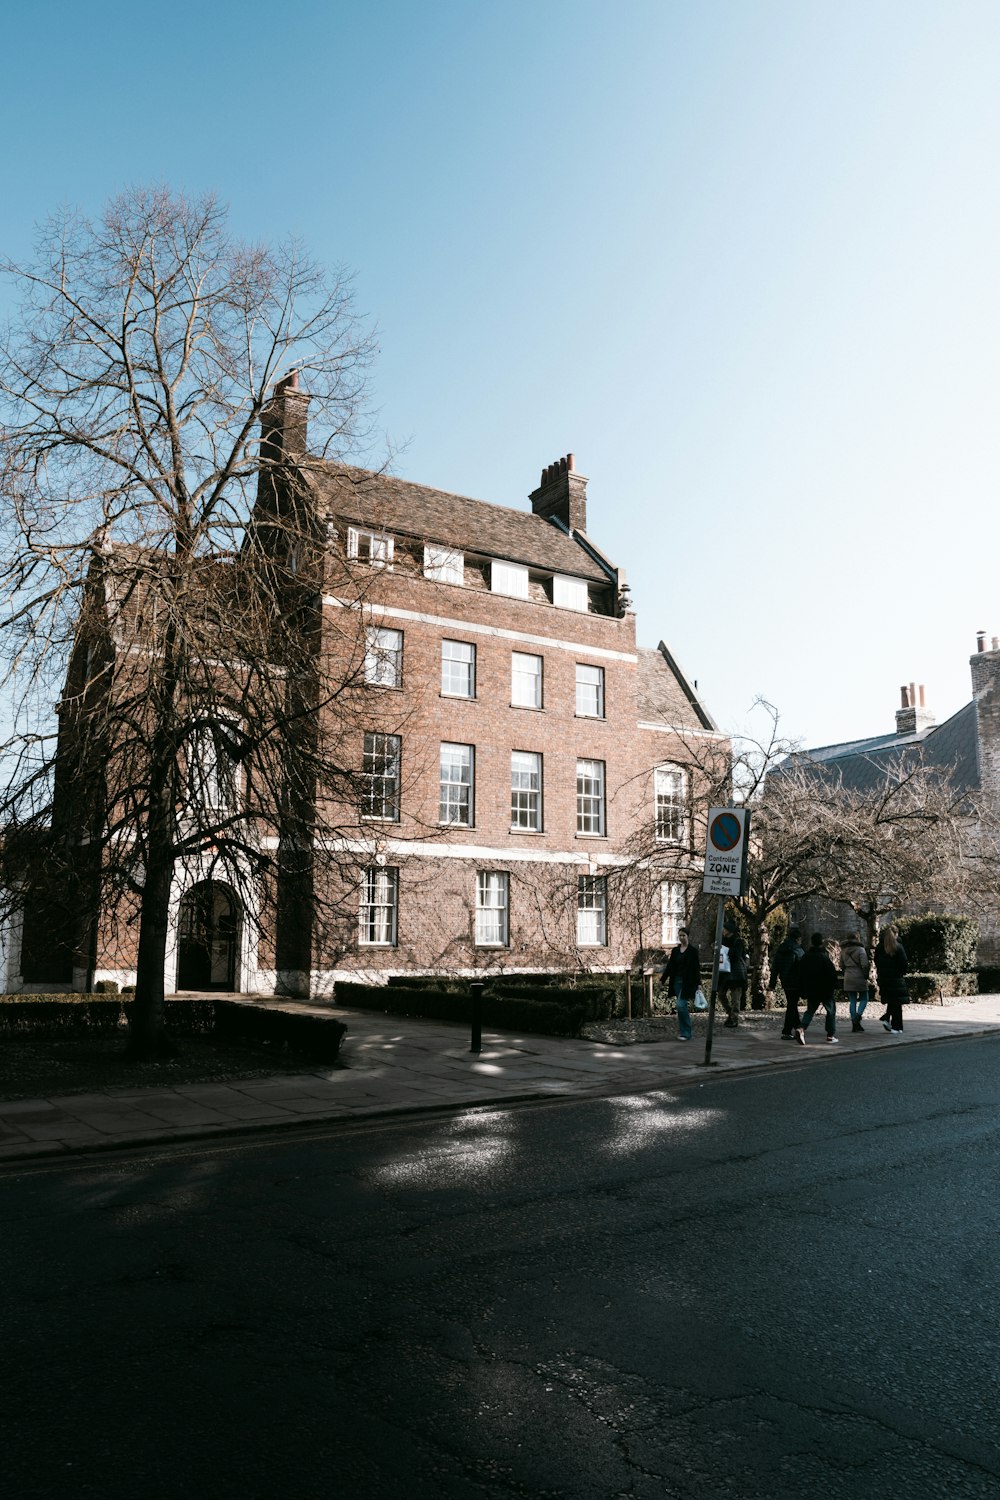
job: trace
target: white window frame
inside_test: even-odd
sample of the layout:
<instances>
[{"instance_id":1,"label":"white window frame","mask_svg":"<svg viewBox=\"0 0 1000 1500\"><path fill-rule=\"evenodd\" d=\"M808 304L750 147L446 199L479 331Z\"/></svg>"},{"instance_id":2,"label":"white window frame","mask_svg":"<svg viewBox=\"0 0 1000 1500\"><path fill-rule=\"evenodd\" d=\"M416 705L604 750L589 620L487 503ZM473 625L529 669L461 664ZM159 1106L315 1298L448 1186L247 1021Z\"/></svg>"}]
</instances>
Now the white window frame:
<instances>
[{"instance_id":1,"label":"white window frame","mask_svg":"<svg viewBox=\"0 0 1000 1500\"><path fill-rule=\"evenodd\" d=\"M359 908L359 946L396 947L398 938L399 869L395 867L372 866L362 869Z\"/></svg>"},{"instance_id":2,"label":"white window frame","mask_svg":"<svg viewBox=\"0 0 1000 1500\"><path fill-rule=\"evenodd\" d=\"M431 580L460 586L464 585L464 553L460 550L425 543L424 550L423 572L425 577Z\"/></svg>"},{"instance_id":3,"label":"white window frame","mask_svg":"<svg viewBox=\"0 0 1000 1500\"><path fill-rule=\"evenodd\" d=\"M441 681L440 690L442 696L464 699L474 699L476 695L476 648L474 644L448 638L442 640L441 659ZM456 647L458 652L468 652L468 658L448 649ZM463 680L468 690L462 690Z\"/></svg>"},{"instance_id":4,"label":"white window frame","mask_svg":"<svg viewBox=\"0 0 1000 1500\"><path fill-rule=\"evenodd\" d=\"M511 658L511 706L541 710L544 707L544 658L540 655L513 651Z\"/></svg>"},{"instance_id":5,"label":"white window frame","mask_svg":"<svg viewBox=\"0 0 1000 1500\"><path fill-rule=\"evenodd\" d=\"M387 688L402 688L403 646L404 639L402 631L375 625L367 625L366 630L366 639L364 665L364 678L366 685Z\"/></svg>"},{"instance_id":6,"label":"white window frame","mask_svg":"<svg viewBox=\"0 0 1000 1500\"><path fill-rule=\"evenodd\" d=\"M604 761L588 759L577 759L577 834L581 836L604 837L606 832L606 767Z\"/></svg>"},{"instance_id":7,"label":"white window frame","mask_svg":"<svg viewBox=\"0 0 1000 1500\"><path fill-rule=\"evenodd\" d=\"M491 592L505 596L527 600L529 596L529 570L525 565L494 559L491 562Z\"/></svg>"},{"instance_id":8,"label":"white window frame","mask_svg":"<svg viewBox=\"0 0 1000 1500\"><path fill-rule=\"evenodd\" d=\"M541 754L535 752L513 751L511 755L511 832L540 832L542 828L542 781L543 767Z\"/></svg>"},{"instance_id":9,"label":"white window frame","mask_svg":"<svg viewBox=\"0 0 1000 1500\"><path fill-rule=\"evenodd\" d=\"M607 947L607 880L605 876L579 875L577 881L577 946Z\"/></svg>"},{"instance_id":10,"label":"white window frame","mask_svg":"<svg viewBox=\"0 0 1000 1500\"><path fill-rule=\"evenodd\" d=\"M400 822L401 736L374 731L366 731L363 738L362 787L362 818L372 821Z\"/></svg>"},{"instance_id":11,"label":"white window frame","mask_svg":"<svg viewBox=\"0 0 1000 1500\"><path fill-rule=\"evenodd\" d=\"M220 748L217 736L222 736L230 723L234 730L239 722L234 716L225 715L214 724L204 725L193 732L187 742L188 769L187 774L189 805L197 816L206 817L210 815L232 816L236 813L240 799L240 772L238 764Z\"/></svg>"},{"instance_id":12,"label":"white window frame","mask_svg":"<svg viewBox=\"0 0 1000 1500\"><path fill-rule=\"evenodd\" d=\"M552 580L552 594L553 604L558 607L585 613L589 611L589 591L585 580L565 575L555 574Z\"/></svg>"},{"instance_id":13,"label":"white window frame","mask_svg":"<svg viewBox=\"0 0 1000 1500\"><path fill-rule=\"evenodd\" d=\"M687 917L687 889L683 881L665 880L660 883L660 911L661 943L662 947L673 947L679 941L679 928L685 925Z\"/></svg>"},{"instance_id":14,"label":"white window frame","mask_svg":"<svg viewBox=\"0 0 1000 1500\"><path fill-rule=\"evenodd\" d=\"M510 878L508 872L485 870L476 873L475 946L480 947L505 948L509 945L509 890Z\"/></svg>"},{"instance_id":15,"label":"white window frame","mask_svg":"<svg viewBox=\"0 0 1000 1500\"><path fill-rule=\"evenodd\" d=\"M674 763L663 763L654 769L655 839L659 844L680 845L687 840L687 774L684 768Z\"/></svg>"},{"instance_id":16,"label":"white window frame","mask_svg":"<svg viewBox=\"0 0 1000 1500\"><path fill-rule=\"evenodd\" d=\"M349 559L357 560L371 566L391 570L393 565L394 539L387 534L349 526L347 536L347 554Z\"/></svg>"},{"instance_id":17,"label":"white window frame","mask_svg":"<svg viewBox=\"0 0 1000 1500\"><path fill-rule=\"evenodd\" d=\"M443 741L440 746L439 769L439 823L446 826L472 827L474 822L474 763L475 753L472 745Z\"/></svg>"},{"instance_id":18,"label":"white window frame","mask_svg":"<svg viewBox=\"0 0 1000 1500\"><path fill-rule=\"evenodd\" d=\"M576 716L599 719L605 719L605 675L604 668L587 663L576 663ZM580 674L594 673L594 681L589 681ZM591 707L589 703L596 703L596 707Z\"/></svg>"}]
</instances>

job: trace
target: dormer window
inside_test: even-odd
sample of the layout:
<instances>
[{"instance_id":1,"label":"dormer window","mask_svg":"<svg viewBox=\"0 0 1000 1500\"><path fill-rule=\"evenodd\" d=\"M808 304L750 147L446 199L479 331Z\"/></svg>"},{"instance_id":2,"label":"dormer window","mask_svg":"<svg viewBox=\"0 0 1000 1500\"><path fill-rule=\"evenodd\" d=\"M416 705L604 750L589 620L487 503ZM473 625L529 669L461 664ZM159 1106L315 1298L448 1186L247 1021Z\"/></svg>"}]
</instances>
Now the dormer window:
<instances>
[{"instance_id":1,"label":"dormer window","mask_svg":"<svg viewBox=\"0 0 1000 1500\"><path fill-rule=\"evenodd\" d=\"M355 559L375 567L392 568L394 543L393 538L385 534L349 527L347 539L347 554L349 559Z\"/></svg>"},{"instance_id":2,"label":"dormer window","mask_svg":"<svg viewBox=\"0 0 1000 1500\"><path fill-rule=\"evenodd\" d=\"M491 564L491 588L492 592L514 598L525 599L529 598L529 581L528 568L524 565L494 560Z\"/></svg>"},{"instance_id":3,"label":"dormer window","mask_svg":"<svg viewBox=\"0 0 1000 1500\"><path fill-rule=\"evenodd\" d=\"M552 594L553 604L559 607L584 612L588 612L589 602L588 588L585 580L558 574L553 576L552 585Z\"/></svg>"},{"instance_id":4,"label":"dormer window","mask_svg":"<svg viewBox=\"0 0 1000 1500\"><path fill-rule=\"evenodd\" d=\"M461 551L433 545L425 545L423 571L425 577L431 580L460 586L464 584L464 555Z\"/></svg>"}]
</instances>

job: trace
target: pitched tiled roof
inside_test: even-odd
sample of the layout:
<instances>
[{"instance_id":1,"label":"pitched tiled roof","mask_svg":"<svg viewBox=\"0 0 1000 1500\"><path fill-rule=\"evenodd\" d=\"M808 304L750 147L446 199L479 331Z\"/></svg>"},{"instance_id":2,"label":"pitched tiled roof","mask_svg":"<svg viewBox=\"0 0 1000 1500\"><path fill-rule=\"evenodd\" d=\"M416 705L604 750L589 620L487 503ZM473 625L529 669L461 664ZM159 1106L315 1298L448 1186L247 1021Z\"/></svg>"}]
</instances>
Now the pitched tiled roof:
<instances>
[{"instance_id":1,"label":"pitched tiled roof","mask_svg":"<svg viewBox=\"0 0 1000 1500\"><path fill-rule=\"evenodd\" d=\"M666 647L662 642L657 649L640 648L638 652L638 690L640 719L669 727L716 730L716 725Z\"/></svg>"},{"instance_id":2,"label":"pitched tiled roof","mask_svg":"<svg viewBox=\"0 0 1000 1500\"><path fill-rule=\"evenodd\" d=\"M607 585L610 578L585 548L554 523L533 514L442 491L391 476L332 466L310 476L323 506L329 513L372 529L523 564L545 571L576 576Z\"/></svg>"},{"instance_id":3,"label":"pitched tiled roof","mask_svg":"<svg viewBox=\"0 0 1000 1500\"><path fill-rule=\"evenodd\" d=\"M971 702L939 726L933 726L916 734L886 735L798 752L785 764L810 760L820 767L836 773L845 789L862 793L876 790L884 784L887 771L919 750L925 765L951 771L956 790L970 790L979 784L975 704Z\"/></svg>"}]
</instances>

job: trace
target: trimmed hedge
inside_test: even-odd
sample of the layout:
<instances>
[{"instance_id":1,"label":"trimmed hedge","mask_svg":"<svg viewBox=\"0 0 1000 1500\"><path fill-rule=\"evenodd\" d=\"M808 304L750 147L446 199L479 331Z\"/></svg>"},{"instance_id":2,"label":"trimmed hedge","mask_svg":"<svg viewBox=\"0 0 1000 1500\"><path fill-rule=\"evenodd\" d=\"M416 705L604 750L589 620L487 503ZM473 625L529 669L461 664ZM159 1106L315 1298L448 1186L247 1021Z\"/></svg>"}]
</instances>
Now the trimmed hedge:
<instances>
[{"instance_id":1,"label":"trimmed hedge","mask_svg":"<svg viewBox=\"0 0 1000 1500\"><path fill-rule=\"evenodd\" d=\"M0 1035L34 1034L38 1035L95 1036L112 1035L127 1028L132 1002L119 996L92 995L67 993L45 996L26 994L0 997ZM164 1003L165 1028L175 1036L211 1034L215 1024L215 1002L210 1000L170 1000Z\"/></svg>"},{"instance_id":2,"label":"trimmed hedge","mask_svg":"<svg viewBox=\"0 0 1000 1500\"><path fill-rule=\"evenodd\" d=\"M245 1005L232 1002L216 1001L212 1003L215 1014L215 1035L221 1039L232 1038L258 1044L274 1046L298 1053L320 1062L334 1062L337 1058L348 1026L335 1017Z\"/></svg>"},{"instance_id":3,"label":"trimmed hedge","mask_svg":"<svg viewBox=\"0 0 1000 1500\"><path fill-rule=\"evenodd\" d=\"M939 996L952 997L979 994L978 974L974 973L920 972L906 974L906 982L910 1000L914 1002L927 1002L936 1000Z\"/></svg>"},{"instance_id":4,"label":"trimmed hedge","mask_svg":"<svg viewBox=\"0 0 1000 1500\"><path fill-rule=\"evenodd\" d=\"M54 996L6 996L0 999L0 1035L34 1034L39 1035L83 1035L100 1036L114 1034L126 1024L122 1003L118 998L97 998L87 995L60 995Z\"/></svg>"},{"instance_id":5,"label":"trimmed hedge","mask_svg":"<svg viewBox=\"0 0 1000 1500\"><path fill-rule=\"evenodd\" d=\"M578 990L566 989L554 993L551 985L514 985L504 981L489 981L484 989L482 1016L484 1023L503 1029L550 1035L575 1036L586 1021L607 1019L613 1012L616 995L614 987L587 986ZM341 1006L464 1024L471 1022L471 997L467 981L461 990L434 990L408 985L373 986L339 980L335 989L335 1004Z\"/></svg>"},{"instance_id":6,"label":"trimmed hedge","mask_svg":"<svg viewBox=\"0 0 1000 1500\"><path fill-rule=\"evenodd\" d=\"M979 933L978 922L973 918L944 914L927 914L919 916L900 918L896 923L911 969L920 973L960 974L974 970Z\"/></svg>"}]
</instances>

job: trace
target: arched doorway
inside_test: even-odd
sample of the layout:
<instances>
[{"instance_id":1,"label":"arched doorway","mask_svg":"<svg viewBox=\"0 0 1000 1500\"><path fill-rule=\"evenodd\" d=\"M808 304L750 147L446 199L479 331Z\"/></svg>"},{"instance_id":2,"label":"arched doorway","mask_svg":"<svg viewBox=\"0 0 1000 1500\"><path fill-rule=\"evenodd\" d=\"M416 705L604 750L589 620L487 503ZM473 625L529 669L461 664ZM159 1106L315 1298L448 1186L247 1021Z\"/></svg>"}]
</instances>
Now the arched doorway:
<instances>
[{"instance_id":1,"label":"arched doorway","mask_svg":"<svg viewBox=\"0 0 1000 1500\"><path fill-rule=\"evenodd\" d=\"M239 921L236 901L228 887L213 881L204 881L190 888L181 899L179 914L178 951L176 986L178 990L233 991L237 988Z\"/></svg>"}]
</instances>

